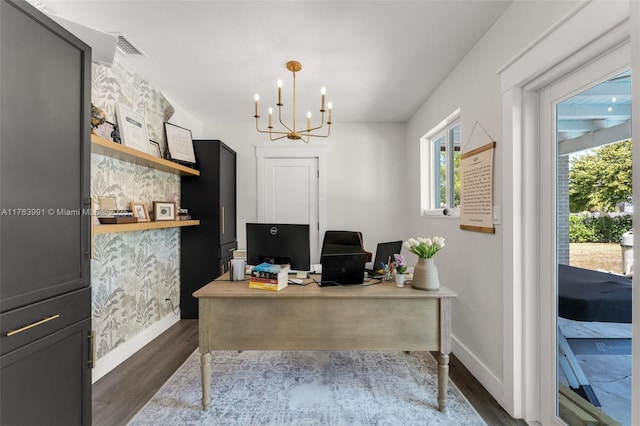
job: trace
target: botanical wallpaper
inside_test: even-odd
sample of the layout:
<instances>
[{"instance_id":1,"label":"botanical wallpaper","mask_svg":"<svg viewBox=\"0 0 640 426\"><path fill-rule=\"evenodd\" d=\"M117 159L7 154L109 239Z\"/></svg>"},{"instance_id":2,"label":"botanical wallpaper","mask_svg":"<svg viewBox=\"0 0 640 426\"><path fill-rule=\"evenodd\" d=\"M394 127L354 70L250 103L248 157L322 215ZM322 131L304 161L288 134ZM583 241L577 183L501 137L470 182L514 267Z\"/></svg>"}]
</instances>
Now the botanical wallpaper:
<instances>
[{"instance_id":1,"label":"botanical wallpaper","mask_svg":"<svg viewBox=\"0 0 640 426\"><path fill-rule=\"evenodd\" d=\"M132 338L162 318L172 313L171 306L165 299L171 299L175 308L179 306L180 275L179 271L180 233L178 228L99 234L94 235L92 270L92 320L96 335L97 359L101 358L122 343ZM95 201L100 196L115 197L118 209L127 209L131 201L143 201L151 212L153 201L173 201L179 206L181 177L99 154L91 153L91 196ZM92 102L106 112L108 121L114 122L115 102L121 102L144 114L148 127L148 136L154 140L163 140L163 124L174 112L162 94L123 65L116 62L112 68L94 65L92 75Z\"/></svg>"},{"instance_id":2,"label":"botanical wallpaper","mask_svg":"<svg viewBox=\"0 0 640 426\"><path fill-rule=\"evenodd\" d=\"M163 123L168 121L175 112L174 108L168 101L161 92L123 64L116 62L110 67L94 64L92 66L92 77L91 81L92 91L91 98L92 104L104 111L106 115L106 120L112 123L117 123L116 114L116 104L120 103L130 108L136 112L144 116L147 127L147 134L150 139L159 143L164 153L166 149L166 143Z\"/></svg>"}]
</instances>

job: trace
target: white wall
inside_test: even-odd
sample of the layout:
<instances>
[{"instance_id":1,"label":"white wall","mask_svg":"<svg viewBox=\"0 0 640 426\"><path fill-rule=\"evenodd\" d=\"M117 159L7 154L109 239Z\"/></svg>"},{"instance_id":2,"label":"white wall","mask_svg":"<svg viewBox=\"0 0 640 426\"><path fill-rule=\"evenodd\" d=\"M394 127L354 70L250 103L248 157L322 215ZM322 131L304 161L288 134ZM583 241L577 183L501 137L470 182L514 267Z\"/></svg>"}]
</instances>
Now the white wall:
<instances>
[{"instance_id":1,"label":"white wall","mask_svg":"<svg viewBox=\"0 0 640 426\"><path fill-rule=\"evenodd\" d=\"M326 207L327 217L324 225L326 229L358 230L363 232L365 247L375 253L376 243L405 238L406 227L403 221L406 202L405 171L405 125L396 123L386 124L362 124L340 123L336 115L330 138L325 141L311 143L327 145ZM220 139L237 152L237 227L239 247L245 247L245 223L257 220L256 191L257 184L255 146L269 144L268 135L258 134L250 120L247 124L225 125L205 123L203 139ZM305 142L284 142L294 149Z\"/></svg>"},{"instance_id":2,"label":"white wall","mask_svg":"<svg viewBox=\"0 0 640 426\"><path fill-rule=\"evenodd\" d=\"M455 220L420 216L419 155L419 139L456 109L461 107L461 139L464 152L490 141L479 127L470 135L475 122L479 122L497 143L494 158L494 205L502 205L502 186L502 103L500 81L496 71L530 44L574 7L576 2L554 2L516 1L504 13L447 78L429 97L408 123L406 160L408 176L407 214L408 233L414 236L443 235L448 245L436 257L442 283L458 293L453 314L454 352L500 403L503 399L503 286L510 284L502 282L503 258L502 227L498 224L494 235L459 230L459 220Z\"/></svg>"}]
</instances>

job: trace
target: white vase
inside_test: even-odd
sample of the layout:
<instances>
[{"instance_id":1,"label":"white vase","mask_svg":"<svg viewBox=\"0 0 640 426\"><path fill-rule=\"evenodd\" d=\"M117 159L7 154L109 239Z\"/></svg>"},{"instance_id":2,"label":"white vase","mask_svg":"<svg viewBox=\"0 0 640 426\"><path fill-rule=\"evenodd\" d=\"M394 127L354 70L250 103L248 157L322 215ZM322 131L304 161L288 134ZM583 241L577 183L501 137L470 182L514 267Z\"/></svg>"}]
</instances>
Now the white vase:
<instances>
[{"instance_id":1,"label":"white vase","mask_svg":"<svg viewBox=\"0 0 640 426\"><path fill-rule=\"evenodd\" d=\"M413 287L424 290L438 290L440 286L438 271L433 258L420 258L414 268L412 284Z\"/></svg>"},{"instance_id":2,"label":"white vase","mask_svg":"<svg viewBox=\"0 0 640 426\"><path fill-rule=\"evenodd\" d=\"M398 287L404 287L405 282L406 278L406 274L404 273L395 273L395 285Z\"/></svg>"}]
</instances>

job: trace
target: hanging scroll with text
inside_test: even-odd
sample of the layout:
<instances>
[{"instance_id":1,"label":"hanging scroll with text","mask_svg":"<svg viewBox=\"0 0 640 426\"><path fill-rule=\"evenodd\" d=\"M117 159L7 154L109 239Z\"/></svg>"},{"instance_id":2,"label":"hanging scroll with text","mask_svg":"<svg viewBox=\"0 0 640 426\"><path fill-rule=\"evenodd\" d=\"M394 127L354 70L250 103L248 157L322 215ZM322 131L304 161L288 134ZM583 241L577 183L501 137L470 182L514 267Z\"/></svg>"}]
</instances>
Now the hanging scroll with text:
<instances>
[{"instance_id":1,"label":"hanging scroll with text","mask_svg":"<svg viewBox=\"0 0 640 426\"><path fill-rule=\"evenodd\" d=\"M460 172L461 197L460 214L460 229L488 233L494 233L493 216L493 156L496 143L492 142L461 155Z\"/></svg>"}]
</instances>

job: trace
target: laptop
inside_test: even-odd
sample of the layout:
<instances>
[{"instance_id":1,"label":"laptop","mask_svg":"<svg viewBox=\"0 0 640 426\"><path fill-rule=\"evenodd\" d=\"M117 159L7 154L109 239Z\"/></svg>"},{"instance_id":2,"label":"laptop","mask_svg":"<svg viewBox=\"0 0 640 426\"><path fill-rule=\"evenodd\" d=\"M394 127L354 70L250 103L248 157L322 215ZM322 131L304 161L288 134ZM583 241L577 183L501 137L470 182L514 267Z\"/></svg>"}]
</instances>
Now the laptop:
<instances>
[{"instance_id":1,"label":"laptop","mask_svg":"<svg viewBox=\"0 0 640 426\"><path fill-rule=\"evenodd\" d=\"M320 286L353 285L358 285L363 283L364 279L364 268L366 260L366 253L345 253L343 254L326 254L323 256L321 281L316 281Z\"/></svg>"},{"instance_id":2,"label":"laptop","mask_svg":"<svg viewBox=\"0 0 640 426\"><path fill-rule=\"evenodd\" d=\"M377 277L382 275L378 271L382 269L382 263L386 264L389 263L389 257L393 262L393 254L401 254L402 245L402 241L396 241L392 242L379 243L377 246L375 258L371 269L364 270L372 277Z\"/></svg>"}]
</instances>

